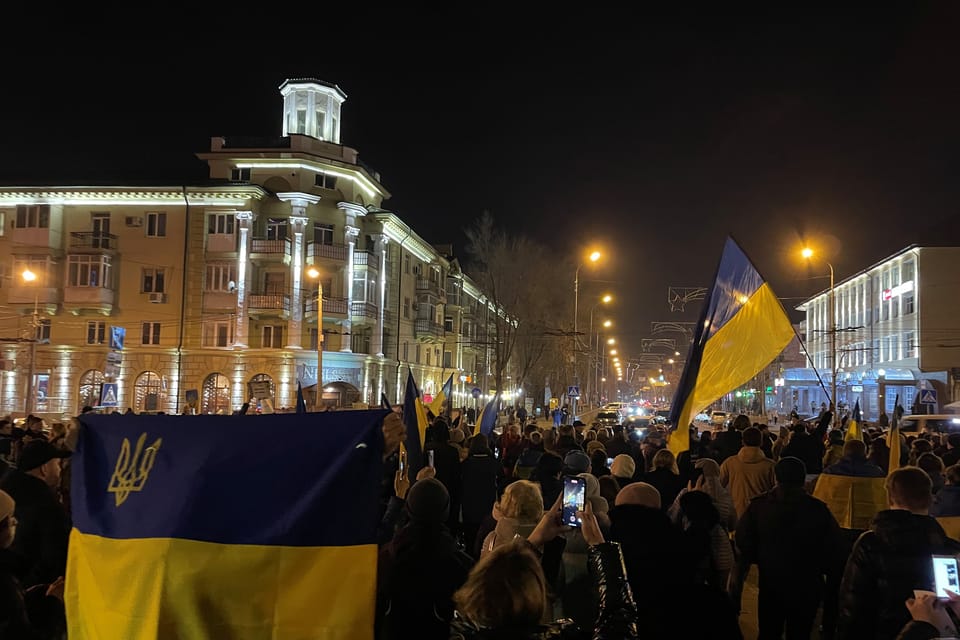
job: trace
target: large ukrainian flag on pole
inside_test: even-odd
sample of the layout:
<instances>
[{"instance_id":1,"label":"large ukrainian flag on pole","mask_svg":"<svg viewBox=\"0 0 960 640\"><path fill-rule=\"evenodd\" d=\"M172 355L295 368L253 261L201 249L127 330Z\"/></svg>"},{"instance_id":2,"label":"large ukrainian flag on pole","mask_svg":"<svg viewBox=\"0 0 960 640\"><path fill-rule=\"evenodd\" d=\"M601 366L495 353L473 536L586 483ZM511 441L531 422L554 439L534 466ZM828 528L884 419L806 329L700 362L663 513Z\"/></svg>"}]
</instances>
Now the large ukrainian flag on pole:
<instances>
[{"instance_id":1,"label":"large ukrainian flag on pole","mask_svg":"<svg viewBox=\"0 0 960 640\"><path fill-rule=\"evenodd\" d=\"M381 427L386 410L274 415L269 417L87 415L73 464L73 528L70 539L65 598L70 640L125 640L241 638L252 640L307 639L372 639L376 583L378 500L383 445Z\"/></svg>"},{"instance_id":2,"label":"large ukrainian flag on pole","mask_svg":"<svg viewBox=\"0 0 960 640\"><path fill-rule=\"evenodd\" d=\"M685 368L672 403L671 422L675 427L668 441L669 448L676 454L689 449L689 425L695 415L725 394L748 381L774 359L787 345L794 336L793 327L780 302L746 255L732 238L728 238L725 245L713 284L704 302L704 307L691 344Z\"/></svg>"}]
</instances>

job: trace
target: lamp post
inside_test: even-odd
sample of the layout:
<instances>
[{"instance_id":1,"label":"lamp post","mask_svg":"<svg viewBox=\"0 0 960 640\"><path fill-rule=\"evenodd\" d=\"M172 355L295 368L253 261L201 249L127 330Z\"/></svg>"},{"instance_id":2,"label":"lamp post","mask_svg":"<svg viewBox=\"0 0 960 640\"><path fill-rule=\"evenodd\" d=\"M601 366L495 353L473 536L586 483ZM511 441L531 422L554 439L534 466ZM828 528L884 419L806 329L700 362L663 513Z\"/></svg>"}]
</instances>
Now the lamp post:
<instances>
[{"instance_id":1,"label":"lamp post","mask_svg":"<svg viewBox=\"0 0 960 640\"><path fill-rule=\"evenodd\" d=\"M584 263L579 263L575 271L574 292L574 314L573 323L574 347L574 353L573 370L575 382L579 384L579 379L577 369L577 350L579 346L579 337L577 332L578 318L579 273ZM594 263L598 261L602 255L599 251L593 251L589 256L589 261ZM572 409L572 416L575 421L576 418L577 398L573 398Z\"/></svg>"},{"instance_id":2,"label":"lamp post","mask_svg":"<svg viewBox=\"0 0 960 640\"><path fill-rule=\"evenodd\" d=\"M837 330L835 318L835 281L834 268L831 263L827 262L829 269L830 285L828 299L829 311L828 315L830 342L831 362L831 403L833 407L833 423L836 424L837 418L837 393L836 389L837 367L837 357L836 338ZM805 259L810 260L814 254L813 250L805 247L802 251L802 255Z\"/></svg>"},{"instance_id":3,"label":"lamp post","mask_svg":"<svg viewBox=\"0 0 960 640\"><path fill-rule=\"evenodd\" d=\"M35 289L35 301L32 318L31 326L33 334L30 338L30 361L27 380L25 398L25 415L29 416L33 413L35 401L35 388L37 329L39 325L38 314L39 283L36 282L38 277L36 274L29 269L25 269L21 275L25 283L36 283L32 285Z\"/></svg>"},{"instance_id":4,"label":"lamp post","mask_svg":"<svg viewBox=\"0 0 960 640\"><path fill-rule=\"evenodd\" d=\"M590 314L590 326L588 334L589 343L587 348L592 350L593 342L593 315L597 307L603 304L609 304L613 299L612 295L606 293L600 300L600 301L592 306ZM594 365L594 370L595 374L593 388L591 394L596 393L596 371L599 366L597 361ZM600 339L598 329L597 335L598 347ZM588 383L589 381L589 372L588 374ZM598 400L598 407L599 405L599 398Z\"/></svg>"},{"instance_id":5,"label":"lamp post","mask_svg":"<svg viewBox=\"0 0 960 640\"><path fill-rule=\"evenodd\" d=\"M315 268L311 267L308 271L308 275L312 278L317 280L318 287L317 300L317 322L318 326L317 335L317 386L314 406L315 410L320 410L322 406L322 401L323 385L322 381L323 363L323 346L324 340L322 324L323 320L322 316L323 310L323 289L319 271Z\"/></svg>"}]
</instances>

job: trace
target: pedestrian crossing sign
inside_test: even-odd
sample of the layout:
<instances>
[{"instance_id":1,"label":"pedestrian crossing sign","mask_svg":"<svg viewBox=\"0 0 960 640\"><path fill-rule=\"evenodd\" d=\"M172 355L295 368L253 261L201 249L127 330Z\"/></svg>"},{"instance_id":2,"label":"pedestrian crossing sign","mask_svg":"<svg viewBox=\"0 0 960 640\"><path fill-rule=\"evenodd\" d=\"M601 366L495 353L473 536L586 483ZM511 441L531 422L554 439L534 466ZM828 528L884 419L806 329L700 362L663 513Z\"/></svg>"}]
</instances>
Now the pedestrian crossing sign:
<instances>
[{"instance_id":1,"label":"pedestrian crossing sign","mask_svg":"<svg viewBox=\"0 0 960 640\"><path fill-rule=\"evenodd\" d=\"M102 407L118 407L118 397L117 399L118 392L117 387L118 387L117 383L103 383L101 392L100 405Z\"/></svg>"},{"instance_id":2,"label":"pedestrian crossing sign","mask_svg":"<svg viewBox=\"0 0 960 640\"><path fill-rule=\"evenodd\" d=\"M937 395L936 390L932 389L926 389L921 392L920 399L921 404L937 404Z\"/></svg>"}]
</instances>

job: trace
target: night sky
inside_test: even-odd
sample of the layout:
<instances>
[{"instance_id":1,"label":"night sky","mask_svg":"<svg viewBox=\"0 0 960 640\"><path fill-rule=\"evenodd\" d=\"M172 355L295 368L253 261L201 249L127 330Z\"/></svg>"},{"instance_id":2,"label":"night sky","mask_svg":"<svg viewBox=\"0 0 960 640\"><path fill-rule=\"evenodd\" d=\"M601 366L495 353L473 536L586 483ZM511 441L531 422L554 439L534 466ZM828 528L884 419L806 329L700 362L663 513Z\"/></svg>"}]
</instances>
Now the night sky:
<instances>
[{"instance_id":1,"label":"night sky","mask_svg":"<svg viewBox=\"0 0 960 640\"><path fill-rule=\"evenodd\" d=\"M6 96L0 103L0 184L179 184L203 181L206 167L193 155L208 149L211 135L280 135L281 99L277 88L286 77L312 76L337 84L346 92L341 139L379 172L393 199L383 203L433 243L453 243L463 254L463 228L488 209L499 224L548 244L559 258L598 245L612 258L580 278L612 281L582 283L581 308L607 289L620 299L613 312L629 354L637 351L652 322L694 320L700 305L672 313L667 304L667 286L709 286L726 234L735 236L789 308L827 286L825 263L813 270L796 259L802 236L823 249L841 279L912 243L960 244L960 3L943 2L839 15L732 22L708 15L686 20L639 19L626 36L584 38L574 32L533 39L486 33L483 40L390 39L345 29L345 37L301 37L287 28L234 32L182 38L174 33L122 42L84 32L56 39L70 50L57 57L20 55L4 69ZM550 285L572 289L572 271Z\"/></svg>"}]
</instances>

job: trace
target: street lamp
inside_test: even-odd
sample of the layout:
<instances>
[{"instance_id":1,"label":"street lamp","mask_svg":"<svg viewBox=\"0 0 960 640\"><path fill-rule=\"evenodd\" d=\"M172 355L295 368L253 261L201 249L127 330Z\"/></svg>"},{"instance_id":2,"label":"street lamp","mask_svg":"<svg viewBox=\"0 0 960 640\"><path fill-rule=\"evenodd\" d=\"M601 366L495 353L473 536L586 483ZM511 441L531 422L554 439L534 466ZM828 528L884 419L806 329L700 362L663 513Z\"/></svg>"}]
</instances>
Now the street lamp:
<instances>
[{"instance_id":1,"label":"street lamp","mask_svg":"<svg viewBox=\"0 0 960 640\"><path fill-rule=\"evenodd\" d=\"M829 308L829 327L831 359L831 403L833 407L833 422L836 423L837 417L837 395L836 388L837 366L837 357L836 338L837 330L835 318L835 286L834 267L829 261L827 263L830 273L830 284L828 300ZM814 256L814 251L808 247L804 247L801 252L802 257L808 261Z\"/></svg>"},{"instance_id":2,"label":"street lamp","mask_svg":"<svg viewBox=\"0 0 960 640\"><path fill-rule=\"evenodd\" d=\"M613 300L613 296L609 294L605 294L600 298L599 302L592 306L590 314L590 328L588 334L589 343L588 347L592 352L593 340L593 315L597 307L603 304L608 304ZM596 362L594 368L595 373L594 378L594 387L597 387L596 380L596 372L599 367L599 362ZM600 338L598 329L597 336L597 340L599 345ZM596 390L591 390L591 396L594 391ZM589 374L587 379L589 383Z\"/></svg>"},{"instance_id":3,"label":"street lamp","mask_svg":"<svg viewBox=\"0 0 960 640\"><path fill-rule=\"evenodd\" d=\"M323 287L320 278L321 272L312 266L307 272L309 277L316 280L318 285L317 302L317 322L318 326L317 333L317 382L314 406L315 410L320 410L322 405L322 398L323 388L322 384L323 364L323 344L324 340L322 323L323 325Z\"/></svg>"},{"instance_id":4,"label":"street lamp","mask_svg":"<svg viewBox=\"0 0 960 640\"><path fill-rule=\"evenodd\" d=\"M38 314L39 282L37 282L38 276L28 268L22 272L21 276L25 283L34 283L35 293L35 302L34 306L31 327L32 325L33 334L30 339L30 363L28 373L28 378L26 387L25 410L25 415L29 416L33 413L35 401L35 370L37 335L37 330L39 325Z\"/></svg>"},{"instance_id":5,"label":"street lamp","mask_svg":"<svg viewBox=\"0 0 960 640\"><path fill-rule=\"evenodd\" d=\"M579 384L579 379L577 371L577 351L579 347L579 337L577 332L578 318L579 273L584 263L579 263L575 271L574 294L574 305L573 334L575 342L574 347L574 356L573 369L575 382ZM598 251L593 251L588 258L589 262L595 263L601 258L602 254ZM573 418L576 419L577 407L577 398L573 398L572 409Z\"/></svg>"}]
</instances>

